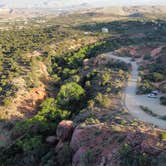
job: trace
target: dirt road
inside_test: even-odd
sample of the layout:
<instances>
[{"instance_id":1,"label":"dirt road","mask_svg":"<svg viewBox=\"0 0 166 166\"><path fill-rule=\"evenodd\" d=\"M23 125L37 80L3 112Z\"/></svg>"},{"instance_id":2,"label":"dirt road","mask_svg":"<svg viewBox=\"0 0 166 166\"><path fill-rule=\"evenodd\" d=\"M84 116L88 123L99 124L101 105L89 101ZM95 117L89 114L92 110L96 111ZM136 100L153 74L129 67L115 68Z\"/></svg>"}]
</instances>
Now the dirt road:
<instances>
[{"instance_id":1,"label":"dirt road","mask_svg":"<svg viewBox=\"0 0 166 166\"><path fill-rule=\"evenodd\" d=\"M147 106L151 110L153 110L156 114L158 111L158 115L166 115L166 107L159 104L158 99L150 99L144 96L136 95L137 82L138 78L138 66L136 62L131 61L131 58L122 57L118 57L114 55L111 53L106 53L107 57L124 61L124 62L129 63L132 65L132 69L131 76L128 81L128 84L124 92L124 103L130 114L134 117L142 121L147 122L154 125L164 129L166 129L166 121L164 120L162 120L156 117L154 117L144 112L140 107L140 105Z\"/></svg>"}]
</instances>

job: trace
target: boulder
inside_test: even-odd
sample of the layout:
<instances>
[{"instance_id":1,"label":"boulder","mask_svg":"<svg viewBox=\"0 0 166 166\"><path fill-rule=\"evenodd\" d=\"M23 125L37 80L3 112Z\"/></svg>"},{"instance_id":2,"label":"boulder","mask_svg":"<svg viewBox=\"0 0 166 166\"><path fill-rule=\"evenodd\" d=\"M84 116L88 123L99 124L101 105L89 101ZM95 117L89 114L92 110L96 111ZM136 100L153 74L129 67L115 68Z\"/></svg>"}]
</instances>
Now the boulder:
<instances>
[{"instance_id":1,"label":"boulder","mask_svg":"<svg viewBox=\"0 0 166 166\"><path fill-rule=\"evenodd\" d=\"M65 120L61 121L58 125L56 132L58 140L61 140L62 142L70 140L71 137L73 132L74 127L73 126L73 122L71 121L70 121Z\"/></svg>"},{"instance_id":2,"label":"boulder","mask_svg":"<svg viewBox=\"0 0 166 166\"><path fill-rule=\"evenodd\" d=\"M89 64L89 59L84 59L83 63L85 67L86 66Z\"/></svg>"}]
</instances>

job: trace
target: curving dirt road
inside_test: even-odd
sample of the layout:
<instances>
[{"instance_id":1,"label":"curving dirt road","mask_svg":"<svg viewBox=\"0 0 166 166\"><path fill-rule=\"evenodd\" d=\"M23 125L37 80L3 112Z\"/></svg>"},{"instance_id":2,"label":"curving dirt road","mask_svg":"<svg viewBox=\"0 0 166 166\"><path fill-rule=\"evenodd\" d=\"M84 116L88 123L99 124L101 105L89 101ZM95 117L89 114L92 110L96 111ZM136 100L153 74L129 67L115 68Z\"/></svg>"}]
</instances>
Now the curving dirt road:
<instances>
[{"instance_id":1,"label":"curving dirt road","mask_svg":"<svg viewBox=\"0 0 166 166\"><path fill-rule=\"evenodd\" d=\"M131 58L122 57L118 57L114 55L111 53L106 53L107 57L124 61L124 62L129 63L132 65L132 69L131 76L128 81L128 84L124 92L124 103L127 108L129 112L132 116L137 118L142 121L147 122L154 125L164 129L166 129L166 121L164 120L162 120L156 117L154 117L144 112L140 107L140 105L148 106L149 109L157 111L159 108L159 115L166 115L166 107L164 106L162 106L158 103L155 101L159 99L148 99L147 97L143 96L142 96L144 100L140 100L141 96L136 95L137 82L138 78L138 66L136 62L131 61Z\"/></svg>"}]
</instances>

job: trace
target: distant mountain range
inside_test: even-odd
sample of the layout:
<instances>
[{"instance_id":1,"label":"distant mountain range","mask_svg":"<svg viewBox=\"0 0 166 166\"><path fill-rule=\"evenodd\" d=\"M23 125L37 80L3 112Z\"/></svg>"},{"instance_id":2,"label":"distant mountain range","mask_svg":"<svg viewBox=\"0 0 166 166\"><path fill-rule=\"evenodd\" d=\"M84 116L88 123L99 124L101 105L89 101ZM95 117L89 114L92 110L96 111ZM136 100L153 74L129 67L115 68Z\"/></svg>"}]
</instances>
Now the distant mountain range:
<instances>
[{"instance_id":1,"label":"distant mountain range","mask_svg":"<svg viewBox=\"0 0 166 166\"><path fill-rule=\"evenodd\" d=\"M95 7L91 5L88 4L90 3L82 3L77 5L75 4L60 8L60 5L55 7L56 8L49 8L51 1L55 5L52 0L48 1L43 1L44 5L48 6L48 8L43 7L43 8L39 7L39 5L34 6L33 8L31 7L23 9L16 9L6 8L8 7L4 5L0 5L0 17L5 15L7 16L8 14L11 18L12 15L17 16L25 17L29 16L49 14L51 11L51 14L59 14L63 13L70 12L78 11L82 13L94 13L103 14L101 13L112 15L126 16L135 17L153 16L157 16L164 15L166 18L166 6L121 6L101 7Z\"/></svg>"}]
</instances>

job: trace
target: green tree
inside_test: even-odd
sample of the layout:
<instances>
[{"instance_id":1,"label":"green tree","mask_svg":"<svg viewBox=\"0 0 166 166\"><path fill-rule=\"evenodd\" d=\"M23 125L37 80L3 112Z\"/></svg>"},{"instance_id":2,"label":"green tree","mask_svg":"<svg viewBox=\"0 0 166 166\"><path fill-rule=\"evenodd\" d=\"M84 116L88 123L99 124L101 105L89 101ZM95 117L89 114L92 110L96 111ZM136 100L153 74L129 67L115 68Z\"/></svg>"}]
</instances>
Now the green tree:
<instances>
[{"instance_id":1,"label":"green tree","mask_svg":"<svg viewBox=\"0 0 166 166\"><path fill-rule=\"evenodd\" d=\"M22 140L17 141L17 143L16 143L18 147L22 148L23 151L26 152L33 150L40 147L42 144L42 137L40 136L36 136L32 138L26 138Z\"/></svg>"},{"instance_id":2,"label":"green tree","mask_svg":"<svg viewBox=\"0 0 166 166\"><path fill-rule=\"evenodd\" d=\"M164 80L164 75L156 72L154 73L153 74L153 80L154 82L158 82Z\"/></svg>"},{"instance_id":3,"label":"green tree","mask_svg":"<svg viewBox=\"0 0 166 166\"><path fill-rule=\"evenodd\" d=\"M41 109L38 113L36 117L40 118L42 117L48 121L56 121L57 123L62 120L65 119L67 119L69 117L70 113L68 111L62 110L57 107L56 100L53 98L49 98L45 100L41 105Z\"/></svg>"},{"instance_id":4,"label":"green tree","mask_svg":"<svg viewBox=\"0 0 166 166\"><path fill-rule=\"evenodd\" d=\"M67 109L72 110L76 108L76 106L80 106L80 102L83 98L85 95L85 90L78 84L74 82L69 82L71 83L67 83L61 86L60 90L57 96L57 100L59 105L63 108Z\"/></svg>"}]
</instances>

